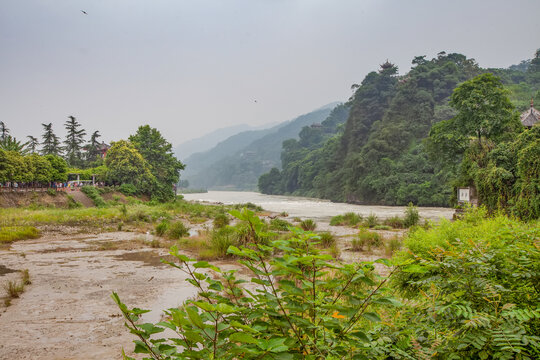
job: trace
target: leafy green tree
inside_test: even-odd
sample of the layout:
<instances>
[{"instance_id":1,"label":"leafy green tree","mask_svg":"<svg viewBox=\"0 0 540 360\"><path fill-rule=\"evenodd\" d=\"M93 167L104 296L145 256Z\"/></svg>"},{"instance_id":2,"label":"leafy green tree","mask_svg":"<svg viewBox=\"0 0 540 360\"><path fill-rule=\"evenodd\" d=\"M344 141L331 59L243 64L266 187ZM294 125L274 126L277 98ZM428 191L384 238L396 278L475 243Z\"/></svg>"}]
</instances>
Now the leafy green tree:
<instances>
[{"instance_id":1,"label":"leafy green tree","mask_svg":"<svg viewBox=\"0 0 540 360\"><path fill-rule=\"evenodd\" d=\"M52 178L53 168L50 162L44 157L34 153L26 156L24 158L27 170L30 175L29 181L35 183L46 184L50 182Z\"/></svg>"},{"instance_id":2,"label":"leafy green tree","mask_svg":"<svg viewBox=\"0 0 540 360\"><path fill-rule=\"evenodd\" d=\"M55 135L52 129L52 123L46 124L41 123L44 129L44 132L42 136L42 144L41 155L60 155L62 150L60 146L60 142L59 137Z\"/></svg>"},{"instance_id":3,"label":"leafy green tree","mask_svg":"<svg viewBox=\"0 0 540 360\"><path fill-rule=\"evenodd\" d=\"M51 166L50 179L49 181L58 182L63 182L67 181L68 175L67 177L68 166L65 160L61 157L57 155L50 154L43 157L49 162Z\"/></svg>"},{"instance_id":4,"label":"leafy green tree","mask_svg":"<svg viewBox=\"0 0 540 360\"><path fill-rule=\"evenodd\" d=\"M0 182L4 183L7 182L24 182L28 181L31 177L25 164L23 156L19 152L13 151L6 151L0 148Z\"/></svg>"},{"instance_id":5,"label":"leafy green tree","mask_svg":"<svg viewBox=\"0 0 540 360\"><path fill-rule=\"evenodd\" d=\"M184 164L175 158L172 151L172 145L164 139L158 130L147 125L138 127L137 133L129 137L129 140L142 156L147 163L151 173L156 178L155 186L151 193L153 197L160 200L169 200L174 197L173 184L179 183L180 171L184 169Z\"/></svg>"},{"instance_id":6,"label":"leafy green tree","mask_svg":"<svg viewBox=\"0 0 540 360\"><path fill-rule=\"evenodd\" d=\"M134 146L129 141L122 140L114 142L109 150L105 159L105 165L107 168L107 181L113 184L119 185L124 184L131 184L135 186L140 193L147 194L151 194L152 190L155 186L156 179L151 173L149 165L143 157Z\"/></svg>"},{"instance_id":7,"label":"leafy green tree","mask_svg":"<svg viewBox=\"0 0 540 360\"><path fill-rule=\"evenodd\" d=\"M82 166L82 146L84 142L84 137L86 133L84 129L79 129L81 125L74 116L68 116L69 120L65 124L65 128L67 131L66 139L64 142L65 146L64 147L66 160L70 166Z\"/></svg>"},{"instance_id":8,"label":"leafy green tree","mask_svg":"<svg viewBox=\"0 0 540 360\"><path fill-rule=\"evenodd\" d=\"M466 136L475 136L481 142L483 138L495 140L499 139L504 135L513 134L519 131L521 127L514 107L507 96L508 94L499 78L490 73L485 73L465 82L456 88L452 94L450 104L459 112L451 122L456 125L457 131Z\"/></svg>"},{"instance_id":9,"label":"leafy green tree","mask_svg":"<svg viewBox=\"0 0 540 360\"><path fill-rule=\"evenodd\" d=\"M33 153L37 153L37 149L39 145L39 142L37 138L32 136L27 136L28 140L27 144L26 146L29 152L33 154Z\"/></svg>"}]
</instances>

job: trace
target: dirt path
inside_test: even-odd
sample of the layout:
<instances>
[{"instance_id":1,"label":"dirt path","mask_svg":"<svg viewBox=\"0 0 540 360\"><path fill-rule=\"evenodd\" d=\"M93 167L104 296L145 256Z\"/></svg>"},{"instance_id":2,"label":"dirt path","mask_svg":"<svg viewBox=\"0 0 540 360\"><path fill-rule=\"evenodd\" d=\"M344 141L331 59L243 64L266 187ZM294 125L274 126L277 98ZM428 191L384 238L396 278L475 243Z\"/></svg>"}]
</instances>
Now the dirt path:
<instances>
[{"instance_id":1,"label":"dirt path","mask_svg":"<svg viewBox=\"0 0 540 360\"><path fill-rule=\"evenodd\" d=\"M158 321L161 315L159 310L179 304L193 294L193 290L184 280L183 273L159 262L159 257L167 253L162 249L139 248L145 235L131 233L106 233L93 235L85 234L47 234L37 240L16 242L9 250L0 250L0 265L12 270L28 269L32 282L18 300L14 299L10 307L0 309L0 359L120 359L121 347L131 353L133 336L123 327L123 321L117 308L110 296L112 291L118 292L125 304L154 310L147 314L147 321ZM0 282L20 278L20 273L12 272L0 277ZM132 250L114 250L120 242L124 248L128 243L134 245ZM0 296L4 295L1 287Z\"/></svg>"}]
</instances>

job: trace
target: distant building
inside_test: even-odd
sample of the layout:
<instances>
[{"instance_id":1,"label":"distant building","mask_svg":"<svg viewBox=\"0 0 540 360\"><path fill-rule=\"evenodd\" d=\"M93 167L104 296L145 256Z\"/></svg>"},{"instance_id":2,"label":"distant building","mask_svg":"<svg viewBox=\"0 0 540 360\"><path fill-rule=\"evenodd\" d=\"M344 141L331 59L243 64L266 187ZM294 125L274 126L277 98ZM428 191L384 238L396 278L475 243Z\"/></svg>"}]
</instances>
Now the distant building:
<instances>
[{"instance_id":1,"label":"distant building","mask_svg":"<svg viewBox=\"0 0 540 360\"><path fill-rule=\"evenodd\" d=\"M96 149L98 152L101 158L105 158L107 152L110 148L110 145L107 144L103 142L102 143L97 145Z\"/></svg>"},{"instance_id":2,"label":"distant building","mask_svg":"<svg viewBox=\"0 0 540 360\"><path fill-rule=\"evenodd\" d=\"M536 110L533 106L533 99L531 99L530 109L522 113L520 118L521 122L524 127L530 128L540 122L540 111Z\"/></svg>"},{"instance_id":3,"label":"distant building","mask_svg":"<svg viewBox=\"0 0 540 360\"><path fill-rule=\"evenodd\" d=\"M318 123L314 123L309 127L314 128L322 128L323 126L322 124Z\"/></svg>"}]
</instances>

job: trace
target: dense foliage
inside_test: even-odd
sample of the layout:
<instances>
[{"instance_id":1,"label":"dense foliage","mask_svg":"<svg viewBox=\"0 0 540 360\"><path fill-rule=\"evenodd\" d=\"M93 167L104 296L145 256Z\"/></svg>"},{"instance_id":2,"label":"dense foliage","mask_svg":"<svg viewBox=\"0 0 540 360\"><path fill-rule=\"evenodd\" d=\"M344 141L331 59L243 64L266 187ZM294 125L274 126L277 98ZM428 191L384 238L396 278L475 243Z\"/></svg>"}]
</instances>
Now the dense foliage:
<instances>
[{"instance_id":1,"label":"dense foliage","mask_svg":"<svg viewBox=\"0 0 540 360\"><path fill-rule=\"evenodd\" d=\"M9 135L9 130L2 122L2 139L0 139L0 183L24 183L24 186L51 186L53 182L67 182L69 174L73 174L71 180L93 180L110 185L119 185L130 195L146 194L159 201L171 200L175 196L173 185L179 181L179 173L185 166L173 156L170 144L161 135L159 131L147 125L139 127L137 133L129 137L129 141L121 140L113 143L104 161L99 154L98 149L100 133L96 131L92 134L89 145L83 149L83 138L85 131L73 116L65 123L68 134L65 148L67 161L59 155L59 141L52 131L52 124L42 124L45 128L43 155L39 155L33 151L26 151L26 145L22 145ZM32 150L37 145L33 143Z\"/></svg>"},{"instance_id":2,"label":"dense foliage","mask_svg":"<svg viewBox=\"0 0 540 360\"><path fill-rule=\"evenodd\" d=\"M501 142L520 130L513 104L524 111L532 95L540 101L540 78L537 74L540 52L522 67L507 69L481 69L474 61L460 54L447 54L443 52L429 61L423 56L413 58L413 68L403 76L397 76L397 68L388 62L382 65L380 71L369 73L360 85L355 85L355 93L346 105L351 109L343 130L320 142L305 129L306 141L284 141L281 172L277 167L259 178L259 191L269 194L292 194L326 198L337 201L401 205L412 202L418 205L449 205L463 156L469 145L469 135ZM487 74L469 83L465 82L487 71L502 78ZM430 132L433 136L427 141ZM473 97L471 89L476 90Z\"/></svg>"},{"instance_id":3,"label":"dense foliage","mask_svg":"<svg viewBox=\"0 0 540 360\"><path fill-rule=\"evenodd\" d=\"M177 261L168 263L186 273L187 279L198 293L180 307L166 310L166 319L156 324L139 323L140 316L145 310L128 308L117 295L113 294L126 320L126 325L137 338L134 352L146 354L145 359L467 359L534 359L540 355L540 235L538 224L527 224L501 216L487 218L486 210L480 209L466 214L465 219L454 222L445 221L429 230L418 228L412 231L405 243L407 248L390 261L379 261L388 266L387 277L378 276L372 263L342 264L319 252L317 245L320 240L315 234L296 229L283 239L271 241L264 229L264 224L249 211L231 212L243 223L248 224L249 238L243 247L230 246L229 250L249 272L250 283L235 271L224 271L206 262L190 259L173 246L170 253Z\"/></svg>"}]
</instances>

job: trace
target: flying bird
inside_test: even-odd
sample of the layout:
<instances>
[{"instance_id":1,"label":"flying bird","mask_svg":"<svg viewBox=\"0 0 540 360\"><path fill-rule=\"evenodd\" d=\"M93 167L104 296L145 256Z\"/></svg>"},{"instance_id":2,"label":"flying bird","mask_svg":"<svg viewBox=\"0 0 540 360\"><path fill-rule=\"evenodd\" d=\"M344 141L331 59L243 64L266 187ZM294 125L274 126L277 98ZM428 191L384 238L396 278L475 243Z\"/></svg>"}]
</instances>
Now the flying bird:
<instances>
[{"instance_id":1,"label":"flying bird","mask_svg":"<svg viewBox=\"0 0 540 360\"><path fill-rule=\"evenodd\" d=\"M81 10L82 13L86 15L87 15L87 12L83 10Z\"/></svg>"}]
</instances>

